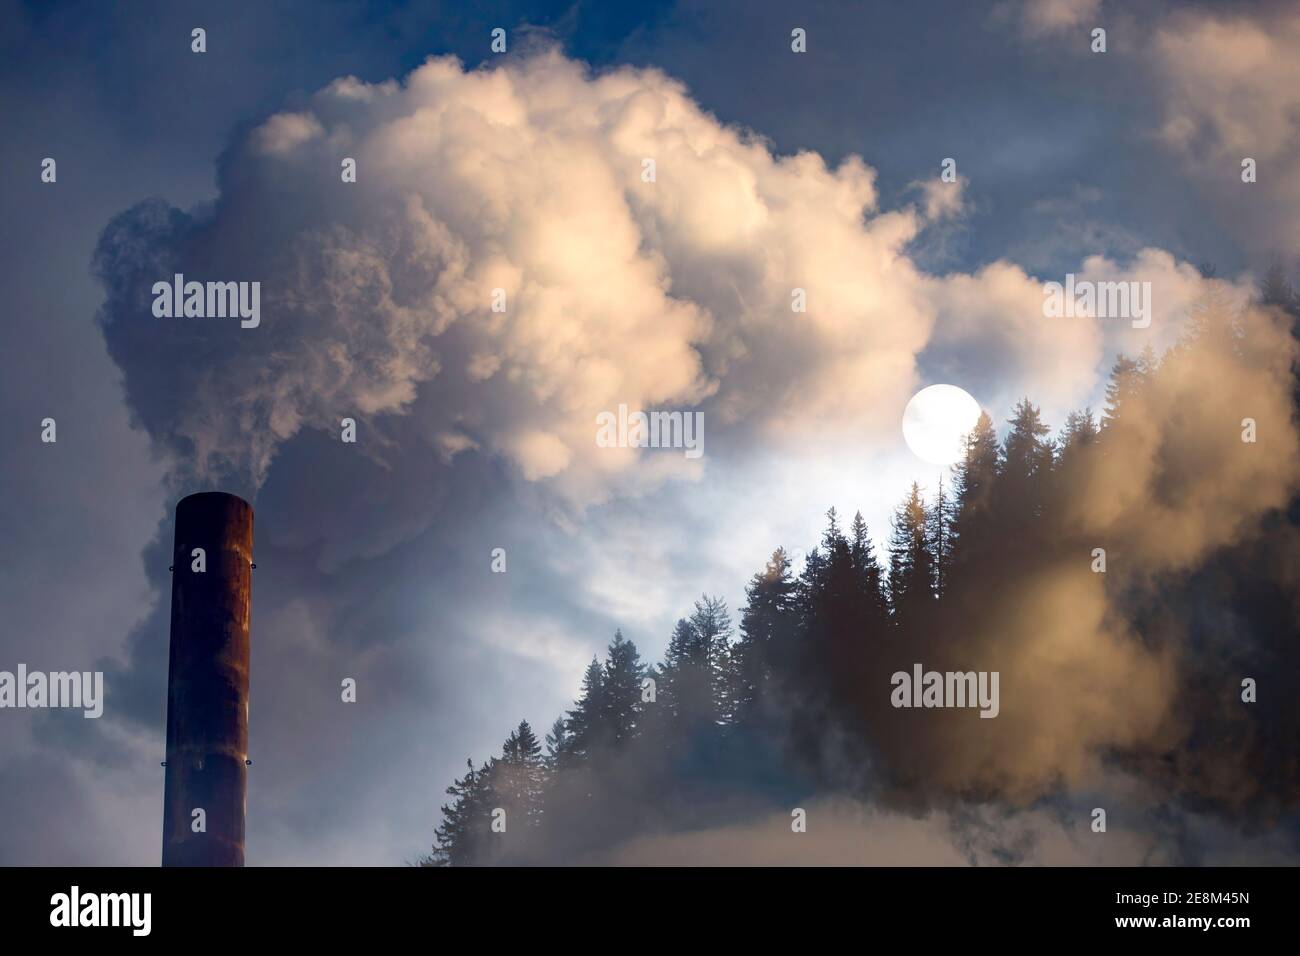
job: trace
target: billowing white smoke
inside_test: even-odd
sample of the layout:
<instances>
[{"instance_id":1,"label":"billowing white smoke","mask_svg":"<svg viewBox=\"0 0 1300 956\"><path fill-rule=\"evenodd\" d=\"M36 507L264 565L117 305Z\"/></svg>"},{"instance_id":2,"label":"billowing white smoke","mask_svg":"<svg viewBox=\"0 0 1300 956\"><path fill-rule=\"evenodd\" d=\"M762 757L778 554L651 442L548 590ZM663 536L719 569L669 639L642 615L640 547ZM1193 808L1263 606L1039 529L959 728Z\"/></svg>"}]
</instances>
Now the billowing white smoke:
<instances>
[{"instance_id":1,"label":"billowing white smoke","mask_svg":"<svg viewBox=\"0 0 1300 956\"><path fill-rule=\"evenodd\" d=\"M831 170L813 153L777 158L758 137L722 125L661 72L627 68L597 76L553 51L467 72L452 58L433 58L399 84L337 79L299 111L274 115L235 144L224 158L216 203L187 215L156 201L130 209L105 230L96 265L110 295L102 315L111 352L125 371L129 398L150 433L173 452L180 477L215 478L255 491L280 444L306 426L337 432L345 416L368 426L385 413L409 413L420 395L420 435L446 457L473 448L504 457L526 481L544 480L572 503L650 488L668 474L691 475L703 464L684 456L596 446L596 415L619 409L703 409L706 450L784 438L828 448L849 432L860 442L894 428L916 382L916 356L930 344L959 381L1012 383L1033 395L1040 378L1050 410L1089 397L1109 332L1097 321L1053 322L1042 317L1040 283L1002 263L971 276L926 277L913 266L906 247L930 221L919 210L878 211L873 172L855 156ZM257 329L240 329L236 320L154 318L147 290L176 271L198 281L261 281L262 319ZM930 197L922 205L944 219L957 210ZM356 183L342 181L343 160L356 160ZM1160 261L1165 272L1183 283L1177 264Z\"/></svg>"},{"instance_id":2,"label":"billowing white smoke","mask_svg":"<svg viewBox=\"0 0 1300 956\"><path fill-rule=\"evenodd\" d=\"M118 216L99 243L98 270L109 293L103 316L110 351L124 370L130 401L149 432L173 453L179 480L214 480L255 493L281 443L305 427L337 433L345 417L361 422L368 455L386 455L375 419L419 409L419 434L447 458L471 448L508 460L523 479L542 482L572 504L643 492L669 475L696 476L706 459L597 446L597 415L620 408L704 411L706 451L784 442L833 454L843 442L895 436L902 407L918 385L917 356L926 349L948 376L995 410L1028 392L1053 421L1090 398L1110 346L1140 347L1124 321L1044 318L1040 282L1005 262L976 273L931 278L914 267L906 248L922 229L961 214L961 185L927 184L921 207L880 212L872 170L852 155L832 170L814 153L776 157L758 137L718 123L662 72L626 68L597 76L553 50L468 73L451 57L430 60L400 84L338 79L298 111L273 115L233 145L223 158L217 202L189 214L153 201ZM156 319L147 290L179 271L189 280L261 282L261 322L254 330L222 319ZM1131 267L1132 276L1156 281L1156 336L1167 337L1199 276L1163 252L1147 251ZM1083 265L1090 278L1122 274L1119 266L1099 258ZM356 160L356 182L343 182L343 160Z\"/></svg>"},{"instance_id":3,"label":"billowing white smoke","mask_svg":"<svg viewBox=\"0 0 1300 956\"><path fill-rule=\"evenodd\" d=\"M340 419L403 411L424 386L440 397L426 435L449 455L473 446L508 457L527 480L546 479L588 501L614 480L625 487L693 466L684 456L655 456L652 467L630 470L638 452L596 448L596 415L625 403L630 409L709 407L710 427L771 426L816 414L836 420L886 421L911 383L914 354L924 345L932 320L917 293L918 276L900 249L919 229L912 211L864 220L876 202L872 173L856 157L829 171L816 155L774 158L762 143L721 125L697 107L678 84L653 71L622 70L596 78L555 52L467 73L452 59L432 59L400 85L338 80L312 99L309 110L273 116L231 149L215 208L192 217L151 204L124 214L105 235L99 267L111 294L105 315L110 343L142 405L143 379L168 378L166 410L144 418L157 437L178 440L199 473L232 472L260 484L278 444L305 425L336 429ZM255 331L207 324L159 328L141 293L174 269L196 280L261 280L263 320ZM203 371L176 375L157 366L199 362ZM342 182L342 159L356 159L357 183ZM795 288L806 289L808 312L791 310Z\"/></svg>"}]
</instances>

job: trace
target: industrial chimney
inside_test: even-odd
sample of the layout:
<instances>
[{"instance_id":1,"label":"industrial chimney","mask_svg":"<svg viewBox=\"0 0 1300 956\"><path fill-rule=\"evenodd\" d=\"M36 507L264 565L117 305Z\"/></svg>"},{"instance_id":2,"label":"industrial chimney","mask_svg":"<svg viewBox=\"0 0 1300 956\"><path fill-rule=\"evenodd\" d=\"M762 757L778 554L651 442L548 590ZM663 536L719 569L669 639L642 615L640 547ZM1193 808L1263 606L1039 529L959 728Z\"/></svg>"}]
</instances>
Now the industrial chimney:
<instances>
[{"instance_id":1,"label":"industrial chimney","mask_svg":"<svg viewBox=\"0 0 1300 956\"><path fill-rule=\"evenodd\" d=\"M237 495L207 491L185 497L177 504L173 555L162 866L243 866L244 860L253 508Z\"/></svg>"}]
</instances>

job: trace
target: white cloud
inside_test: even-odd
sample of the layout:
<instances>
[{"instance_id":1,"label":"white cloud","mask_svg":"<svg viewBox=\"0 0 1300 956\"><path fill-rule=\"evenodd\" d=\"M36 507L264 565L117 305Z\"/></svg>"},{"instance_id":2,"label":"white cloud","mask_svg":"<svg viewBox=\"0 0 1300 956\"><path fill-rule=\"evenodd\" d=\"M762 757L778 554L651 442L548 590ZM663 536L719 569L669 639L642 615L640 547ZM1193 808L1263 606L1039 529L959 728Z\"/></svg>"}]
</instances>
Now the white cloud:
<instances>
[{"instance_id":1,"label":"white cloud","mask_svg":"<svg viewBox=\"0 0 1300 956\"><path fill-rule=\"evenodd\" d=\"M1223 219L1256 252L1300 255L1300 178L1296 161L1300 151L1300 9L1279 7L1274 13L1189 11L1162 22L1154 38L1155 69L1163 97L1163 118L1158 135L1177 152L1227 214ZM1251 185L1241 182L1241 162L1246 156L1257 160L1257 181Z\"/></svg>"},{"instance_id":2,"label":"white cloud","mask_svg":"<svg viewBox=\"0 0 1300 956\"><path fill-rule=\"evenodd\" d=\"M322 127L315 117L308 113L284 113L273 116L260 127L254 137L255 148L270 155L281 156L322 134Z\"/></svg>"},{"instance_id":3,"label":"white cloud","mask_svg":"<svg viewBox=\"0 0 1300 956\"><path fill-rule=\"evenodd\" d=\"M919 385L917 355L947 355L948 377L989 404L1008 397L980 391L978 379L1001 382L1061 409L1089 398L1110 333L1086 319L1067 327L1042 318L1040 283L1003 261L970 275L926 276L906 251L928 222L960 211L962 187L923 192L920 208L878 209L874 171L852 155L832 170L813 152L778 157L754 134L721 125L657 70L624 68L596 75L555 51L466 72L454 58L432 58L400 84L338 80L312 98L306 110L270 117L236 150L214 213L181 223L147 207L106 238L109 334L134 340L118 350L154 435L172 444L198 475L236 472L259 485L279 445L305 427L335 430L340 417L420 414L423 432L447 454L474 447L504 458L525 481L543 483L572 506L643 493L670 477L698 479L701 464L678 455L596 447L595 415L620 406L702 409L710 436L703 467L716 455L774 446L818 454L853 440L895 438L903 406ZM140 304L139 291L162 271L212 272L261 277L264 319L259 330L216 338L203 377L162 373L200 334L178 324L163 330ZM358 183L338 182L340 152L358 159ZM212 261L187 261L187 251L215 247ZM791 311L794 289L805 290L807 312ZM490 310L494 289L505 290L506 312ZM656 181L642 182L644 158L655 159Z\"/></svg>"},{"instance_id":4,"label":"white cloud","mask_svg":"<svg viewBox=\"0 0 1300 956\"><path fill-rule=\"evenodd\" d=\"M1022 30L1027 36L1034 37L1050 34L1057 34L1084 25L1094 25L1101 12L1102 0L1023 0L1017 3L1004 3L995 10L1000 16L1017 18Z\"/></svg>"}]
</instances>

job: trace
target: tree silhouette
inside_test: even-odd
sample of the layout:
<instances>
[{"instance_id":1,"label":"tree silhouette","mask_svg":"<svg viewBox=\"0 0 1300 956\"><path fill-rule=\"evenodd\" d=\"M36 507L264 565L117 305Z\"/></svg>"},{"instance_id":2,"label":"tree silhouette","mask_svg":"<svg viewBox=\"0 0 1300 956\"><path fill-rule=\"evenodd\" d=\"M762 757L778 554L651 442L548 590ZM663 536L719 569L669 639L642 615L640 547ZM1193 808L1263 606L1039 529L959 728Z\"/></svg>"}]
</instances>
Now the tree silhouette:
<instances>
[{"instance_id":1,"label":"tree silhouette","mask_svg":"<svg viewBox=\"0 0 1300 956\"><path fill-rule=\"evenodd\" d=\"M605 670L594 656L587 668L582 681L580 696L573 709L569 711L565 725L565 749L562 755L581 760L609 738L604 718L608 715L605 693Z\"/></svg>"},{"instance_id":2,"label":"tree silhouette","mask_svg":"<svg viewBox=\"0 0 1300 956\"><path fill-rule=\"evenodd\" d=\"M608 647L606 660L603 667L599 708L600 738L603 742L620 747L631 741L637 731L640 713L641 683L644 671L636 645L623 637L621 630L617 630L613 640Z\"/></svg>"},{"instance_id":3,"label":"tree silhouette","mask_svg":"<svg viewBox=\"0 0 1300 956\"><path fill-rule=\"evenodd\" d=\"M888 587L890 604L898 626L907 625L918 626L925 621L934 600L935 562L927 533L929 518L918 484L913 482L907 495L895 511L889 548L889 566Z\"/></svg>"},{"instance_id":4,"label":"tree silhouette","mask_svg":"<svg viewBox=\"0 0 1300 956\"><path fill-rule=\"evenodd\" d=\"M787 656L797 620L795 614L796 587L790 573L791 565L785 550L778 547L763 570L755 574L746 588L747 603L741 614L740 637L732 649L729 670L729 695L732 722L738 726L755 727L760 720L763 692L770 682L773 666Z\"/></svg>"}]
</instances>

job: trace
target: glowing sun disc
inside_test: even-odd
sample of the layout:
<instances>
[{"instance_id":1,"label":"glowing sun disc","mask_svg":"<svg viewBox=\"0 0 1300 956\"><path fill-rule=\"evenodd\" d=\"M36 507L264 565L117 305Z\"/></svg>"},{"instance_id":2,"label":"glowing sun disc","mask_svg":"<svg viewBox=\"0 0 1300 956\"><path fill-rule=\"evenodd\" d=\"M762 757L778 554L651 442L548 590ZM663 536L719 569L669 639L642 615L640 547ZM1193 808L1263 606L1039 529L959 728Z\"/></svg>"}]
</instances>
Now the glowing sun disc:
<instances>
[{"instance_id":1,"label":"glowing sun disc","mask_svg":"<svg viewBox=\"0 0 1300 956\"><path fill-rule=\"evenodd\" d=\"M954 385L938 384L924 388L913 396L906 406L902 421L903 436L910 450L919 458L933 465L950 465L962 458L965 450L964 436L974 428L981 411L979 404L969 393Z\"/></svg>"}]
</instances>

